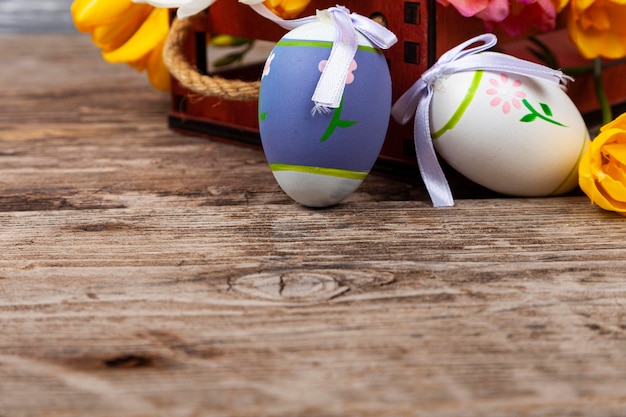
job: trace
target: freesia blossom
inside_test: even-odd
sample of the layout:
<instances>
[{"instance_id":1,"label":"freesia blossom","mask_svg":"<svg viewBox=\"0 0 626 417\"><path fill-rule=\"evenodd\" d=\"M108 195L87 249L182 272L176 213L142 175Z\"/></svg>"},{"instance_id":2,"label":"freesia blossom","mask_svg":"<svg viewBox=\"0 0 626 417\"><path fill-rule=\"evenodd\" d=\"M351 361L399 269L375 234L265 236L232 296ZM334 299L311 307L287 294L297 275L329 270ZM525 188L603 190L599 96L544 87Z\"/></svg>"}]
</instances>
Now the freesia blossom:
<instances>
[{"instance_id":1,"label":"freesia blossom","mask_svg":"<svg viewBox=\"0 0 626 417\"><path fill-rule=\"evenodd\" d=\"M457 9L462 16L469 17L476 16L481 13L483 17L493 21L502 21L508 14L508 0L438 0L439 3L445 6L449 6L451 4Z\"/></svg>"},{"instance_id":2,"label":"freesia blossom","mask_svg":"<svg viewBox=\"0 0 626 417\"><path fill-rule=\"evenodd\" d=\"M579 184L581 188L594 203L607 210L615 211L626 215L626 112L618 118L602 127L599 134L589 145L580 162L579 169Z\"/></svg>"},{"instance_id":3,"label":"freesia blossom","mask_svg":"<svg viewBox=\"0 0 626 417\"><path fill-rule=\"evenodd\" d=\"M487 30L499 29L512 37L519 37L534 27L544 32L554 29L556 22L556 15L566 4L568 0L438 0L440 4L447 5L452 4L464 17L474 16L482 20Z\"/></svg>"},{"instance_id":4,"label":"freesia blossom","mask_svg":"<svg viewBox=\"0 0 626 417\"><path fill-rule=\"evenodd\" d=\"M557 12L551 0L519 0L510 2L508 15L502 21L494 21L484 18L481 13L477 16L483 19L486 29L491 30L497 27L511 37L518 37L528 32L531 28L535 28L543 32L551 31L555 28Z\"/></svg>"},{"instance_id":5,"label":"freesia blossom","mask_svg":"<svg viewBox=\"0 0 626 417\"><path fill-rule=\"evenodd\" d=\"M626 56L626 0L571 0L567 26L570 37L583 56L590 59L602 56L606 58L615 59Z\"/></svg>"},{"instance_id":6,"label":"freesia blossom","mask_svg":"<svg viewBox=\"0 0 626 417\"><path fill-rule=\"evenodd\" d=\"M167 36L169 28L168 14L166 9L156 9L151 6L143 4L136 4L129 0L75 0L70 7L74 23L77 29L82 32L91 33L93 42L102 49L103 58L109 63L126 63L140 71L146 70L151 84L159 90L168 90L170 86L170 74L163 61L161 52Z\"/></svg>"}]
</instances>

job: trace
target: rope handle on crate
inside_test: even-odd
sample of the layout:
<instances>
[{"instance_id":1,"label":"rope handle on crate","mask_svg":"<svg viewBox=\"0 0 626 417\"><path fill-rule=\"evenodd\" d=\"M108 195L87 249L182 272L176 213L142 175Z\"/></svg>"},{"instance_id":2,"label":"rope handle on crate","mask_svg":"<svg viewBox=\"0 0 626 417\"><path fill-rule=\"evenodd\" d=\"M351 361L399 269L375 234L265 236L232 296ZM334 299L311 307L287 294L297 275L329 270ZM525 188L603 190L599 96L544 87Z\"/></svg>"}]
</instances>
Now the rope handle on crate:
<instances>
[{"instance_id":1,"label":"rope handle on crate","mask_svg":"<svg viewBox=\"0 0 626 417\"><path fill-rule=\"evenodd\" d=\"M192 92L205 96L214 96L230 100L245 101L258 99L260 85L260 81L245 81L201 74L194 66L189 63L182 52L184 42L191 31L192 19L173 19L163 52L163 59L172 76L176 78L182 86Z\"/></svg>"}]
</instances>

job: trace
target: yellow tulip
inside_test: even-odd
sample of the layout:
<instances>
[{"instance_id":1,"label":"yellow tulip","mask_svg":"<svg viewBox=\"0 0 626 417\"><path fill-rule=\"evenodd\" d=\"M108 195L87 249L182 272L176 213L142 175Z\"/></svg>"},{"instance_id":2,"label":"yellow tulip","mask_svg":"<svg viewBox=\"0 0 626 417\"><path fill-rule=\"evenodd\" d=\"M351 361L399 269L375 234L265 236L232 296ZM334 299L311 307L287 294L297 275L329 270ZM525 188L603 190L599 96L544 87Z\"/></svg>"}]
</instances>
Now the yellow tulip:
<instances>
[{"instance_id":1,"label":"yellow tulip","mask_svg":"<svg viewBox=\"0 0 626 417\"><path fill-rule=\"evenodd\" d=\"M113 1L107 2L99 0L75 0L71 6L71 11L73 16L74 22L79 24L84 27L91 27L114 22L129 9L132 8L132 2L128 1Z\"/></svg>"},{"instance_id":2,"label":"yellow tulip","mask_svg":"<svg viewBox=\"0 0 626 417\"><path fill-rule=\"evenodd\" d=\"M119 47L112 51L103 53L103 56L106 61L112 63L135 61L144 57L156 48L167 36L169 28L168 13L167 9L154 8L150 13L137 30Z\"/></svg>"},{"instance_id":3,"label":"yellow tulip","mask_svg":"<svg viewBox=\"0 0 626 417\"><path fill-rule=\"evenodd\" d=\"M74 0L71 7L71 11L75 27L80 31L86 33L91 33L93 42L102 49L103 58L109 63L126 63L140 71L146 70L151 84L154 88L165 91L170 89L170 80L169 71L163 62L162 51L169 29L168 10L158 8L145 4L134 3L130 0Z\"/></svg>"},{"instance_id":4,"label":"yellow tulip","mask_svg":"<svg viewBox=\"0 0 626 417\"><path fill-rule=\"evenodd\" d=\"M310 2L312 0L265 0L263 4L274 13L284 19L291 19L296 17L300 15Z\"/></svg>"},{"instance_id":5,"label":"yellow tulip","mask_svg":"<svg viewBox=\"0 0 626 417\"><path fill-rule=\"evenodd\" d=\"M613 59L621 58L626 56L626 24L626 0L571 0L570 2L567 25L570 37L584 57L590 59L598 57L603 57Z\"/></svg>"},{"instance_id":6,"label":"yellow tulip","mask_svg":"<svg viewBox=\"0 0 626 417\"><path fill-rule=\"evenodd\" d=\"M626 216L626 112L618 118L602 127L599 134L589 145L582 157L579 167L579 184L581 188L593 202L604 209L618 212Z\"/></svg>"},{"instance_id":7,"label":"yellow tulip","mask_svg":"<svg viewBox=\"0 0 626 417\"><path fill-rule=\"evenodd\" d=\"M92 39L95 44L106 52L117 49L125 43L142 25L144 21L150 14L152 10L148 5L143 7L132 7L125 13L119 16L117 20L104 24L94 26L90 31L92 35Z\"/></svg>"}]
</instances>

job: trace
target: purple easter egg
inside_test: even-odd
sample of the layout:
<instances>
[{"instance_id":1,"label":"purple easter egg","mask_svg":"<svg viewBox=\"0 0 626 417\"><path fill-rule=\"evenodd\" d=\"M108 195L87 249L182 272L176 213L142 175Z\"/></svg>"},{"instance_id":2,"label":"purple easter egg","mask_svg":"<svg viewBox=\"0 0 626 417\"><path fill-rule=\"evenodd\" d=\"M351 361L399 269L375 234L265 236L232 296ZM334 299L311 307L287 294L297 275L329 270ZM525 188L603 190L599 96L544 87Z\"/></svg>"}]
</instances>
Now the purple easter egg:
<instances>
[{"instance_id":1,"label":"purple easter egg","mask_svg":"<svg viewBox=\"0 0 626 417\"><path fill-rule=\"evenodd\" d=\"M354 192L365 178L376 161L385 138L389 121L391 102L391 80L387 63L383 53L358 33L359 46L345 81L345 88L340 107L325 113L313 112L314 104L311 99L330 54L336 29L327 18L293 29L278 42L267 60L261 82L259 102L259 124L263 148L272 172L282 189L294 200L306 206L324 207L336 204Z\"/></svg>"}]
</instances>

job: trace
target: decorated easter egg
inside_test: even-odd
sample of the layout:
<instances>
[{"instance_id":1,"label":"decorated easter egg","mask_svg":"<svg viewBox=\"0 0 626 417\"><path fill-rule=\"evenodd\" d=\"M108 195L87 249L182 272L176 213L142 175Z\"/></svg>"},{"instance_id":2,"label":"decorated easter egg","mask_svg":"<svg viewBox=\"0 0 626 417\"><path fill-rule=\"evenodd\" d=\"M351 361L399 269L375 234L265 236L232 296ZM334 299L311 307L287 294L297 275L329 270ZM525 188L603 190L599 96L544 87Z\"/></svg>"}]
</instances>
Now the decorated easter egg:
<instances>
[{"instance_id":1,"label":"decorated easter egg","mask_svg":"<svg viewBox=\"0 0 626 417\"><path fill-rule=\"evenodd\" d=\"M267 61L262 76L259 97L259 125L263 149L274 176L281 188L294 200L306 206L323 207L336 204L354 192L365 178L375 162L384 141L389 121L391 102L391 80L384 54L358 32L358 48L345 79L345 87L339 107L315 111L312 97L330 54L336 30L329 19L321 18L290 31L276 44Z\"/></svg>"},{"instance_id":2,"label":"decorated easter egg","mask_svg":"<svg viewBox=\"0 0 626 417\"><path fill-rule=\"evenodd\" d=\"M471 180L494 191L514 196L545 196L563 194L576 187L578 162L589 140L587 128L577 108L560 86L544 80L505 73L485 71L464 71L440 78L434 87L434 93L431 104L431 133L436 151L456 170Z\"/></svg>"}]
</instances>

